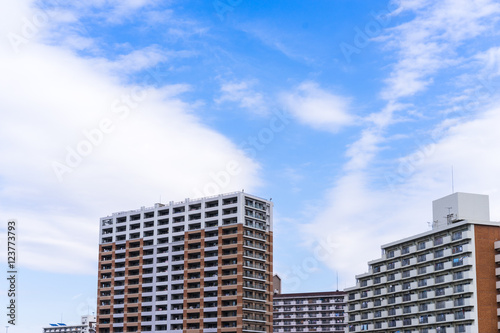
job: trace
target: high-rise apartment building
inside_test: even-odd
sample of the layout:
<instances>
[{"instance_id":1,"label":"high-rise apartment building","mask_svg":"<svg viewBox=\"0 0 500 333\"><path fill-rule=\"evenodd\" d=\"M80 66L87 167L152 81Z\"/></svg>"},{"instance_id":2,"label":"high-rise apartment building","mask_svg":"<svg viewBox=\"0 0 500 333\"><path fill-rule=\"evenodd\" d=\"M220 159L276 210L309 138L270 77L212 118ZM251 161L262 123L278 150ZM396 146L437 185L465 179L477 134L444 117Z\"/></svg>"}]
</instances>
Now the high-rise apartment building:
<instances>
[{"instance_id":1,"label":"high-rise apartment building","mask_svg":"<svg viewBox=\"0 0 500 333\"><path fill-rule=\"evenodd\" d=\"M357 275L357 286L345 290L348 294L348 314L349 332L430 333L491 333L499 331L500 273L500 245L500 223L490 221L488 196L464 193L455 193L433 202L433 220L432 230L387 244L382 246L382 258L370 261L368 273Z\"/></svg>"},{"instance_id":2,"label":"high-rise apartment building","mask_svg":"<svg viewBox=\"0 0 500 333\"><path fill-rule=\"evenodd\" d=\"M274 317L273 328L274 332L336 332L341 333L345 332L347 321L345 317L346 297L345 292L339 291L330 291L328 292L319 292L301 293L275 294L273 302L274 306Z\"/></svg>"},{"instance_id":3,"label":"high-rise apartment building","mask_svg":"<svg viewBox=\"0 0 500 333\"><path fill-rule=\"evenodd\" d=\"M116 332L267 332L271 331L272 319L273 237L272 233L273 207L272 202L243 192L238 192L180 202L171 202L167 205L157 204L153 207L117 213L100 219L98 302L97 326L99 333Z\"/></svg>"}]
</instances>

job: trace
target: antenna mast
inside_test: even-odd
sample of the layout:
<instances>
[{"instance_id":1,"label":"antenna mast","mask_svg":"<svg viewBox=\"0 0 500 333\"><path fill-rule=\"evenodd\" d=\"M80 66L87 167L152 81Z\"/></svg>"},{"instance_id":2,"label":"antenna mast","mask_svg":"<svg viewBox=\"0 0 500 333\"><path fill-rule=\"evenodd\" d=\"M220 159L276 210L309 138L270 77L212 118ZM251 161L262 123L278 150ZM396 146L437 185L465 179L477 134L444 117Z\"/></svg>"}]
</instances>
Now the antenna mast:
<instances>
[{"instance_id":1,"label":"antenna mast","mask_svg":"<svg viewBox=\"0 0 500 333\"><path fill-rule=\"evenodd\" d=\"M451 168L451 172L452 188L452 194L455 193L454 188L454 177L453 164Z\"/></svg>"}]
</instances>

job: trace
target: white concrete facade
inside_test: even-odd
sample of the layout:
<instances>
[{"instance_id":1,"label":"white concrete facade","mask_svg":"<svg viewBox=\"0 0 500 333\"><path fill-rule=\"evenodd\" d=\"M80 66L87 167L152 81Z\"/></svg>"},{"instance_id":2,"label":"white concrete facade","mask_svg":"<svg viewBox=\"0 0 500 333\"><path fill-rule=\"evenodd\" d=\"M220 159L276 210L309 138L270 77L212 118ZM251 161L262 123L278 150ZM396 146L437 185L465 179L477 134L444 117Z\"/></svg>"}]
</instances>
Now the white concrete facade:
<instances>
[{"instance_id":1,"label":"white concrete facade","mask_svg":"<svg viewBox=\"0 0 500 333\"><path fill-rule=\"evenodd\" d=\"M298 293L290 294L275 294L273 302L274 306L273 313L273 328L274 332L343 332L345 331L347 321L345 317L346 295L344 292L337 291L335 292Z\"/></svg>"},{"instance_id":2,"label":"white concrete facade","mask_svg":"<svg viewBox=\"0 0 500 333\"><path fill-rule=\"evenodd\" d=\"M489 199L487 195L473 194L469 193L457 192L437 200L433 201L433 220L434 222L433 227L444 226L452 223L455 221L464 220L483 221L487 222L490 221L489 210Z\"/></svg>"},{"instance_id":3,"label":"white concrete facade","mask_svg":"<svg viewBox=\"0 0 500 333\"><path fill-rule=\"evenodd\" d=\"M102 333L121 332L240 332L244 331L269 332L272 321L272 202L243 192L236 192L209 197L159 204L153 207L117 213L100 219L100 253L98 309L98 331Z\"/></svg>"},{"instance_id":4,"label":"white concrete facade","mask_svg":"<svg viewBox=\"0 0 500 333\"><path fill-rule=\"evenodd\" d=\"M430 231L390 243L382 246L382 258L370 261L368 272L356 276L357 286L347 289L348 332L433 333L479 333L478 318L477 268L477 251L475 231L481 226L500 228L500 224L483 220L489 216L487 196L456 193L433 202L434 216L438 221ZM455 214L453 219L447 218L447 214ZM480 220L468 220L467 217L474 217Z\"/></svg>"}]
</instances>

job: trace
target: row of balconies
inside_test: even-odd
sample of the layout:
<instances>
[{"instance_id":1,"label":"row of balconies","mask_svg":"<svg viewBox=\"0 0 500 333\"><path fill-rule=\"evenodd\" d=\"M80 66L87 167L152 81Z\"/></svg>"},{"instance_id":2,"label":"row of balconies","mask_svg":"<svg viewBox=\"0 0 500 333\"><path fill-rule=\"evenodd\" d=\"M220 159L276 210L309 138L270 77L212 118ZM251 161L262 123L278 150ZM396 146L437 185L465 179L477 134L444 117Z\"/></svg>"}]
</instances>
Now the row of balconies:
<instances>
[{"instance_id":1,"label":"row of balconies","mask_svg":"<svg viewBox=\"0 0 500 333\"><path fill-rule=\"evenodd\" d=\"M104 229L102 231L102 235L110 235L101 239L101 244L106 244L113 241L113 236L115 237L115 241L118 242L141 238L141 232L143 238L148 238L157 239L158 236L169 235L173 237L171 242L183 242L184 240L183 236L186 231L192 231L206 229L210 227L218 228L219 226L218 220L210 222L206 221L204 226L199 223L194 223L197 221L190 220L186 229L182 226L173 227L170 233L168 228L160 228L155 236L155 227L143 228L139 227L131 228L129 233L124 229L113 230L112 228ZM231 215L236 215L236 213L229 215L224 215L223 225L237 224L236 218L231 218ZM184 219L177 221L172 221L175 223L185 223ZM162 226L166 225L168 223L162 223ZM152 243L148 245L153 245Z\"/></svg>"},{"instance_id":2,"label":"row of balconies","mask_svg":"<svg viewBox=\"0 0 500 333\"><path fill-rule=\"evenodd\" d=\"M422 279L418 281L414 281L401 284L394 284L401 281L393 280L394 286L380 285L379 288L361 291L358 298L357 296L354 300L361 300L388 295L395 293L400 293L408 291L417 291L420 289L427 289L430 287L442 285L448 285L452 283L469 279L473 279L472 272L466 271L459 274L448 274L444 276Z\"/></svg>"},{"instance_id":3,"label":"row of balconies","mask_svg":"<svg viewBox=\"0 0 500 333\"><path fill-rule=\"evenodd\" d=\"M369 312L361 314L350 314L349 316L350 322L357 322L379 320L384 318L393 317L399 317L403 316L419 314L419 315L426 314L434 314L441 311L445 310L459 310L463 308L472 307L474 302L469 298L462 298L460 299L452 300L444 302L442 306L438 309L434 304L427 304L425 310L417 306L411 306L409 310L400 308L389 310L381 310L374 312Z\"/></svg>"},{"instance_id":4,"label":"row of balconies","mask_svg":"<svg viewBox=\"0 0 500 333\"><path fill-rule=\"evenodd\" d=\"M471 232L464 230L460 232L452 231L452 234L441 236L435 236L434 239L422 241L419 241L415 244L407 244L409 245L401 244L401 249L388 250L383 254L381 259L375 260L370 263L374 263L383 260L391 259L399 257L403 257L417 253L427 250L436 248L441 247L446 245L463 239L467 239L471 238Z\"/></svg>"},{"instance_id":5,"label":"row of balconies","mask_svg":"<svg viewBox=\"0 0 500 333\"><path fill-rule=\"evenodd\" d=\"M338 326L328 327L298 327L294 328L276 327L273 328L273 332L340 332L345 332L345 326L343 325L340 326L336 325Z\"/></svg>"},{"instance_id":6,"label":"row of balconies","mask_svg":"<svg viewBox=\"0 0 500 333\"><path fill-rule=\"evenodd\" d=\"M296 313L290 314L278 313L274 312L274 317L279 319L283 319L310 318L316 318L314 319L323 318L340 318L344 317L344 312L319 313L302 313L298 314Z\"/></svg>"},{"instance_id":7,"label":"row of balconies","mask_svg":"<svg viewBox=\"0 0 500 333\"><path fill-rule=\"evenodd\" d=\"M348 332L363 332L368 331L373 332L375 331L386 332L390 330L405 329L409 330L413 327L426 327L428 332L450 332L454 333L459 332L471 332L471 327L465 323L475 319L472 312L465 312L457 318L457 314L445 314L442 318L432 317L428 317L424 320L417 318L398 319L398 320L362 324L350 322ZM427 328L428 325L432 325L440 328ZM446 327L451 326L450 323L454 323L455 327Z\"/></svg>"},{"instance_id":8,"label":"row of balconies","mask_svg":"<svg viewBox=\"0 0 500 333\"><path fill-rule=\"evenodd\" d=\"M295 321L283 322L285 321L279 321L274 323L275 326L296 326L300 327L313 326L319 326L317 325L324 326L328 326L344 324L345 323L341 323L334 321L310 321L304 320L303 322Z\"/></svg>"},{"instance_id":9,"label":"row of balconies","mask_svg":"<svg viewBox=\"0 0 500 333\"><path fill-rule=\"evenodd\" d=\"M363 311L367 309L390 306L403 303L420 301L431 300L435 299L439 297L449 297L453 295L458 295L466 293L472 293L474 290L473 286L469 285L462 286L461 285L457 288L445 288L443 292L438 293L434 290L428 290L425 294L415 293L407 295L400 295L393 298L382 299L377 303L371 300L359 303L350 303L348 306L348 312L357 311Z\"/></svg>"},{"instance_id":10,"label":"row of balconies","mask_svg":"<svg viewBox=\"0 0 500 333\"><path fill-rule=\"evenodd\" d=\"M441 249L443 250L442 254L435 251L431 253L426 254L426 259L419 261L418 256L422 255L424 252L429 250L429 248L422 249L420 253L416 253L411 257L405 258L411 260L403 265L402 261L406 259L404 258L401 260L393 258L389 259L380 259L370 262L370 267L369 272L358 275L357 278L360 279L374 275L380 274L394 270L394 269L403 268L406 266L414 265L431 260L439 260L442 258L464 252L470 252L472 248L468 243L466 244L462 244L462 251L454 251L453 248L449 249ZM412 259L417 260L412 262ZM394 263L394 266L389 264ZM443 245L438 246L442 247Z\"/></svg>"},{"instance_id":11,"label":"row of balconies","mask_svg":"<svg viewBox=\"0 0 500 333\"><path fill-rule=\"evenodd\" d=\"M367 284L366 288L359 285L349 292L348 301L350 301L362 299L361 292L365 290L369 292L379 286L383 288L387 284L393 284L403 282L408 279L424 278L431 279L427 275L446 273L453 269L462 267L472 265L473 258L466 257L464 258L460 258L455 261L440 262L433 265L413 267L406 274L403 272L395 272L393 277L385 276L380 278L380 283L374 284ZM472 275L464 271L465 277L459 277L456 279L472 279ZM447 282L451 282L454 276L450 274L444 279L448 279ZM443 283L444 281L438 282Z\"/></svg>"},{"instance_id":12,"label":"row of balconies","mask_svg":"<svg viewBox=\"0 0 500 333\"><path fill-rule=\"evenodd\" d=\"M291 306L293 307L281 306L274 306L274 312L294 313L298 312L303 313L308 313L314 311L319 311L320 313L324 312L341 311L343 311L346 307L345 303L341 305L329 306L315 307L311 308L307 307L299 307Z\"/></svg>"}]
</instances>

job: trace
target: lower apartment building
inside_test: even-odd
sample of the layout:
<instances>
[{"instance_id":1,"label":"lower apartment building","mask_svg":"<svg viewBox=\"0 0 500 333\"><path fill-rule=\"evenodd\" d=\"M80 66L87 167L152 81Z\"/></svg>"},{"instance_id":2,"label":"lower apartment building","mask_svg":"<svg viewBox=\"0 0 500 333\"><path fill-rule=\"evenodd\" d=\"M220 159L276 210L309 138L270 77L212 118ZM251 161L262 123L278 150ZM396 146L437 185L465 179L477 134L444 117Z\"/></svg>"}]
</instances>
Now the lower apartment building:
<instances>
[{"instance_id":1,"label":"lower apartment building","mask_svg":"<svg viewBox=\"0 0 500 333\"><path fill-rule=\"evenodd\" d=\"M489 196L464 193L455 193L433 202L433 230L387 244L382 246L382 257L369 262L369 272L356 276L357 286L347 289L348 332L433 333L491 333L499 331L500 273L500 235L500 223L489 221Z\"/></svg>"},{"instance_id":2,"label":"lower apartment building","mask_svg":"<svg viewBox=\"0 0 500 333\"><path fill-rule=\"evenodd\" d=\"M173 332L204 333L270 332L272 328L272 261L273 246L272 225L272 202L243 192L237 192L211 197L164 204L157 204L153 207L115 213L100 219L100 228L97 333L123 332Z\"/></svg>"},{"instance_id":3,"label":"lower apartment building","mask_svg":"<svg viewBox=\"0 0 500 333\"><path fill-rule=\"evenodd\" d=\"M273 328L274 332L345 332L346 326L345 310L346 304L346 293L338 291L333 291L329 292L293 293L286 294L276 293L274 296L273 307Z\"/></svg>"}]
</instances>

